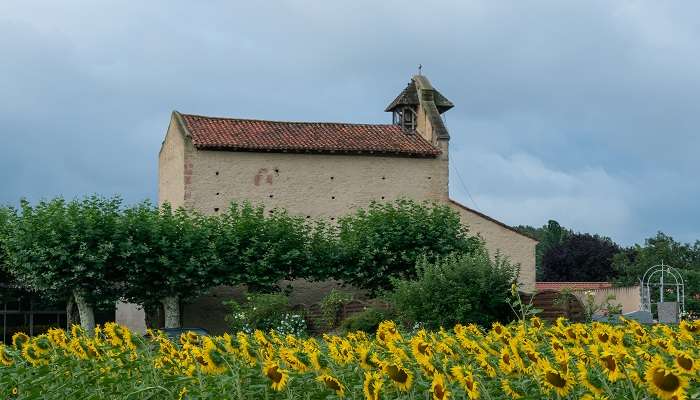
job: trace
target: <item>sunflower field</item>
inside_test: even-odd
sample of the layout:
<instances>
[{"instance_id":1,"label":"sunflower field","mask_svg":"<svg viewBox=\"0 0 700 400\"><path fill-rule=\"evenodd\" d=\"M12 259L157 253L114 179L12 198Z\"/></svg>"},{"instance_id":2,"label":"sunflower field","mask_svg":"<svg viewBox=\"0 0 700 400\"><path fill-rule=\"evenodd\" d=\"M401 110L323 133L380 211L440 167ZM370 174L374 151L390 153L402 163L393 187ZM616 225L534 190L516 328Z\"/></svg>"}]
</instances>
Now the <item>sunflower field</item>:
<instances>
[{"instance_id":1,"label":"sunflower field","mask_svg":"<svg viewBox=\"0 0 700 400\"><path fill-rule=\"evenodd\" d=\"M630 320L618 325L570 323L561 319L549 327L533 318L505 326L495 323L489 331L474 325L457 325L453 329L431 332L420 330L410 335L401 332L392 321L384 321L374 335L358 332L340 336L306 338L260 332L212 337L186 333L175 342L156 331L142 337L117 324L109 323L89 334L75 326L70 332L54 329L43 335L30 338L22 334L14 335L12 344L0 345L0 399L338 399L540 399L544 398L591 399L674 399L699 398L700 390L698 383L700 322L684 322L676 326L656 325L647 327Z\"/></svg>"}]
</instances>

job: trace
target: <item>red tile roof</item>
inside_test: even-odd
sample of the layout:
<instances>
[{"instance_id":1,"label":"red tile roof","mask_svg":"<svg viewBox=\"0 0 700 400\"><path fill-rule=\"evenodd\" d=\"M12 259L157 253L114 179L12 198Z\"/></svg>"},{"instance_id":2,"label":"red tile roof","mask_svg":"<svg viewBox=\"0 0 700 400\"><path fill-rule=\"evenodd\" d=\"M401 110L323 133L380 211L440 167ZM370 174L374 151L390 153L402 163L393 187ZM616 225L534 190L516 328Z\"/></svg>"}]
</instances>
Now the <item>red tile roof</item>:
<instances>
[{"instance_id":1,"label":"red tile roof","mask_svg":"<svg viewBox=\"0 0 700 400\"><path fill-rule=\"evenodd\" d=\"M416 157L436 157L441 151L417 134L406 132L396 125L351 124L345 123L284 122L211 117L183 114L179 114L186 129L191 136L193 144L197 149L248 151L333 153L389 154Z\"/></svg>"},{"instance_id":2,"label":"red tile roof","mask_svg":"<svg viewBox=\"0 0 700 400\"><path fill-rule=\"evenodd\" d=\"M612 283L608 282L536 282L536 289L539 291L550 290L559 291L565 288L572 290L590 290L611 288L613 287Z\"/></svg>"}]
</instances>

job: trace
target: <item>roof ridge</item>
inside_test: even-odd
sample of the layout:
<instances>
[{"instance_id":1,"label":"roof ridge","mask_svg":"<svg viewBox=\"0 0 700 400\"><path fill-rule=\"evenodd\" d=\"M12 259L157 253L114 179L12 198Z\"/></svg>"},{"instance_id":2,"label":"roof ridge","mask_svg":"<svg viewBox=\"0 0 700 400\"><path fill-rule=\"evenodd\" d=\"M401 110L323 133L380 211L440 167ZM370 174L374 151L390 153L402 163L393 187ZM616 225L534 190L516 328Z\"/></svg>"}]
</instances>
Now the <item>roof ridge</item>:
<instances>
[{"instance_id":1,"label":"roof ridge","mask_svg":"<svg viewBox=\"0 0 700 400\"><path fill-rule=\"evenodd\" d=\"M232 121L258 122L291 124L308 125L337 125L368 126L390 127L395 126L400 129L399 125L391 124L375 124L365 123L343 122L306 121L293 121L271 120L247 118L223 117L214 117L197 114L179 113L183 116L201 118L221 120Z\"/></svg>"}]
</instances>

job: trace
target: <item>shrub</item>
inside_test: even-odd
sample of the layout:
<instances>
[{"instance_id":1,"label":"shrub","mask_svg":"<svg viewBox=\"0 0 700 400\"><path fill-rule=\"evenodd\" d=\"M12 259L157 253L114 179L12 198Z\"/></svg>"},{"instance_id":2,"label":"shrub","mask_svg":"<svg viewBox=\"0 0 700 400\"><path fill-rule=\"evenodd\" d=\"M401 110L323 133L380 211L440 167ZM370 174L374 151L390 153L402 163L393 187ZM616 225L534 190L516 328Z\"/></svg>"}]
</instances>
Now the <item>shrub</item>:
<instances>
[{"instance_id":1,"label":"shrub","mask_svg":"<svg viewBox=\"0 0 700 400\"><path fill-rule=\"evenodd\" d=\"M412 324L418 323L428 328L451 327L458 323L476 323L484 326L496 321L503 321L511 319L511 311L507 303L507 298L511 285L517 276L517 268L510 264L508 260L497 254L495 260L491 260L486 250L482 248L470 254L455 254L447 256L431 264L424 258L419 261L416 268L417 279L413 280L393 280L394 290L387 295L404 322Z\"/></svg>"},{"instance_id":2,"label":"shrub","mask_svg":"<svg viewBox=\"0 0 700 400\"><path fill-rule=\"evenodd\" d=\"M306 334L307 328L306 322L302 313L294 311L290 306L287 297L281 294L251 294L246 297L246 301L241 304L234 300L226 301L223 304L229 307L230 311L225 319L233 332L242 332L251 333L257 329L267 332L271 330L281 334L285 334L302 335Z\"/></svg>"},{"instance_id":3,"label":"shrub","mask_svg":"<svg viewBox=\"0 0 700 400\"><path fill-rule=\"evenodd\" d=\"M415 266L418 259L425 256L430 262L454 252L468 253L480 247L481 240L476 237L469 236L467 228L461 223L459 214L447 205L427 202L420 203L407 199L400 199L392 203L371 203L367 209L360 209L356 213L339 218L338 227L338 242L341 264L335 277L355 286L369 290L374 293L391 288L391 278L411 279L415 277Z\"/></svg>"},{"instance_id":4,"label":"shrub","mask_svg":"<svg viewBox=\"0 0 700 400\"><path fill-rule=\"evenodd\" d=\"M353 298L351 294L332 289L321 301L320 303L322 323L326 329L333 329L337 325L340 313L344 305L352 300Z\"/></svg>"},{"instance_id":5,"label":"shrub","mask_svg":"<svg viewBox=\"0 0 700 400\"><path fill-rule=\"evenodd\" d=\"M392 312L388 310L383 310L375 308L369 308L361 312L351 315L340 323L340 331L345 332L363 331L370 334L375 333L381 321L392 319Z\"/></svg>"}]
</instances>

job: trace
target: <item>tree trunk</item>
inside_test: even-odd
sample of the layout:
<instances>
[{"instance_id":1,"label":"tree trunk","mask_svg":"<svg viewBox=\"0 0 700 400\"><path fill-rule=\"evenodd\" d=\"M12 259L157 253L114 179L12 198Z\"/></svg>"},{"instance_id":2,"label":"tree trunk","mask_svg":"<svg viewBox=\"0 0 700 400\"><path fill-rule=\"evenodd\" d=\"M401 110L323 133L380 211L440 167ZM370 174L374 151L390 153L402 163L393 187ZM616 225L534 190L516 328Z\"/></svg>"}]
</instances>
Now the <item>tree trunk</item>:
<instances>
[{"instance_id":1,"label":"tree trunk","mask_svg":"<svg viewBox=\"0 0 700 400\"><path fill-rule=\"evenodd\" d=\"M75 290L73 293L74 298L78 308L81 324L82 327L90 334L94 331L95 325L95 320L94 311L91 305L87 301L84 296L83 292L79 290Z\"/></svg>"},{"instance_id":2,"label":"tree trunk","mask_svg":"<svg viewBox=\"0 0 700 400\"><path fill-rule=\"evenodd\" d=\"M74 312L75 304L74 298L72 294L71 294L68 299L66 307L66 329L69 330L71 329L72 325L76 323L76 317Z\"/></svg>"},{"instance_id":3,"label":"tree trunk","mask_svg":"<svg viewBox=\"0 0 700 400\"><path fill-rule=\"evenodd\" d=\"M164 309L165 323L165 328L177 328L181 327L180 320L180 311L179 296L170 296L165 298L161 301L163 305Z\"/></svg>"}]
</instances>

